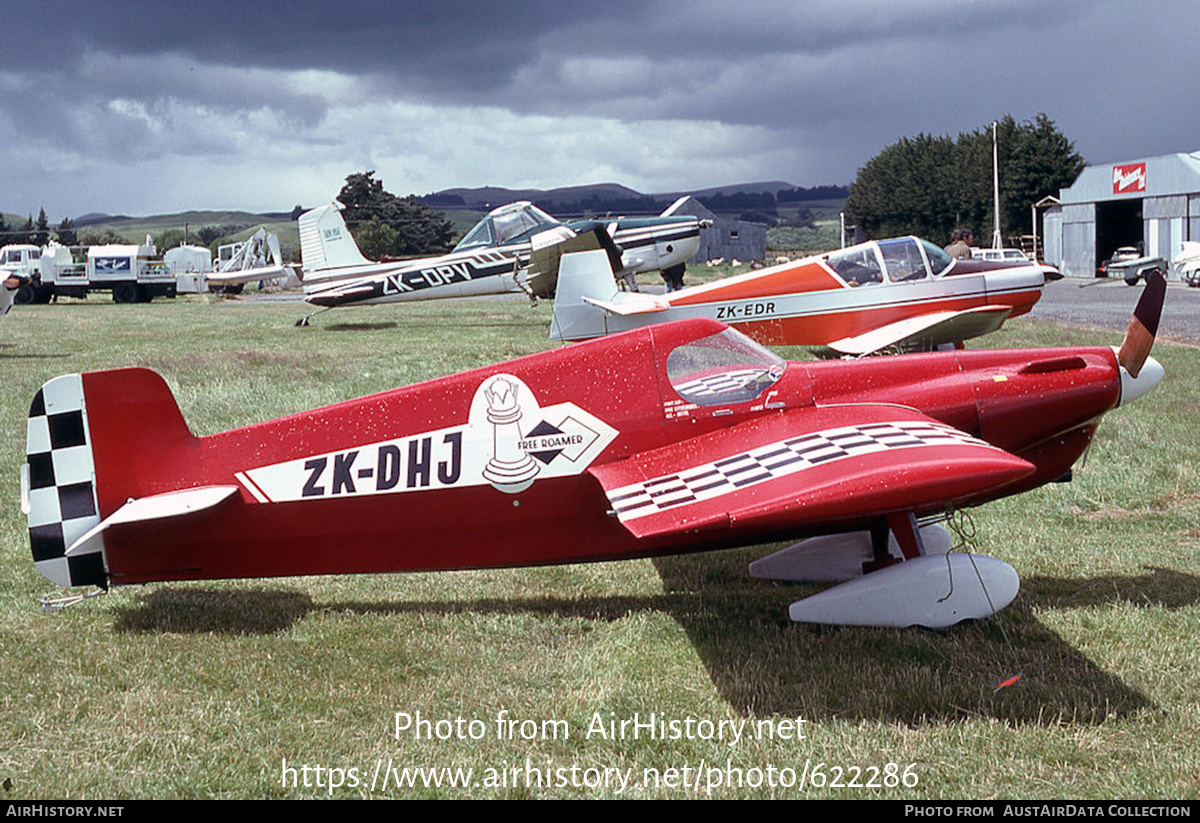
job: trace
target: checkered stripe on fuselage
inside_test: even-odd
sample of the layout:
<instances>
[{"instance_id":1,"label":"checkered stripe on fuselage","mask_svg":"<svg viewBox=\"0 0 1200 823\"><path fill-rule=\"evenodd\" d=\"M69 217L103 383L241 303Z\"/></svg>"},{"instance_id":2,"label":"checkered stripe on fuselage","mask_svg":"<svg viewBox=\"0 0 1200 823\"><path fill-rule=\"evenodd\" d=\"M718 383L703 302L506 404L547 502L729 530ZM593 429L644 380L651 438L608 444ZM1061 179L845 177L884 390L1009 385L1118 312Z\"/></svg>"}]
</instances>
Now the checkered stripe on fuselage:
<instances>
[{"instance_id":1,"label":"checkered stripe on fuselage","mask_svg":"<svg viewBox=\"0 0 1200 823\"><path fill-rule=\"evenodd\" d=\"M675 507L714 498L750 486L786 476L831 461L894 449L941 445L966 444L983 446L987 444L950 426L930 421L896 421L843 427L790 438L683 471L615 489L607 495L616 514L623 521L654 514Z\"/></svg>"},{"instance_id":2,"label":"checkered stripe on fuselage","mask_svg":"<svg viewBox=\"0 0 1200 823\"><path fill-rule=\"evenodd\" d=\"M100 522L95 491L95 471L80 374L58 377L45 384L32 401L27 423L28 515L31 549L36 567L51 580L63 586L102 584L106 581L102 552L99 547L85 554L67 558L66 550L76 540Z\"/></svg>"}]
</instances>

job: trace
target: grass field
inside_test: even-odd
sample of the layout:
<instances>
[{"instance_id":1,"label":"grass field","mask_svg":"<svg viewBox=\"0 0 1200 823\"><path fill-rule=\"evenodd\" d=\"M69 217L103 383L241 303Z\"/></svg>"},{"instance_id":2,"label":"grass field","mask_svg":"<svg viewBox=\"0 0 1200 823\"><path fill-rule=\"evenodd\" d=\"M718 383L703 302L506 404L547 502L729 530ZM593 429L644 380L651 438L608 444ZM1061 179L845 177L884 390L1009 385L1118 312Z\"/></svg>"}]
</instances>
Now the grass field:
<instances>
[{"instance_id":1,"label":"grass field","mask_svg":"<svg viewBox=\"0 0 1200 823\"><path fill-rule=\"evenodd\" d=\"M996 619L944 632L804 627L788 623L786 606L818 588L750 580L745 567L767 547L647 561L506 571L288 579L131 587L51 613L38 600L59 593L33 569L18 499L27 405L43 381L62 373L126 365L150 366L165 375L195 433L205 434L548 348L549 306L531 307L520 297L339 310L323 315L308 329L293 328L301 303L256 303L205 296L118 307L102 299L17 308L0 322L1 403L11 433L0 441L0 636L0 798L552 797L1103 798L1195 798L1200 792L1200 556L1200 349L1162 345L1156 350L1169 375L1156 392L1108 416L1076 480L971 511L961 524L976 548L1011 562L1023 578L1019 599ZM1119 342L1119 334L1019 319L985 342L992 346ZM404 767L473 769L469 787L395 786ZM669 721L667 740L602 737L595 724L651 718ZM397 732L396 713L430 722ZM992 685L1019 672L1025 679L995 694ZM369 784L390 765L388 787Z\"/></svg>"}]
</instances>

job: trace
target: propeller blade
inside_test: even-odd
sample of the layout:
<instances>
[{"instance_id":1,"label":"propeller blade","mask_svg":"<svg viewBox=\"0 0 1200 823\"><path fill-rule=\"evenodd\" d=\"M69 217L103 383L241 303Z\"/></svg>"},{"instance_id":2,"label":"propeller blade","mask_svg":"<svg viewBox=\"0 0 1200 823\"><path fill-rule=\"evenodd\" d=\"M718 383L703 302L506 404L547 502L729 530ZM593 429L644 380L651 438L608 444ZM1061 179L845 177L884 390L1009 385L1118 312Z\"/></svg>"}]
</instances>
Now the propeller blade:
<instances>
[{"instance_id":1,"label":"propeller blade","mask_svg":"<svg viewBox=\"0 0 1200 823\"><path fill-rule=\"evenodd\" d=\"M1155 269L1146 276L1146 285L1132 317L1117 356L1119 364L1134 378L1138 376L1150 353L1158 327L1165 296L1166 286L1165 277L1160 269Z\"/></svg>"}]
</instances>

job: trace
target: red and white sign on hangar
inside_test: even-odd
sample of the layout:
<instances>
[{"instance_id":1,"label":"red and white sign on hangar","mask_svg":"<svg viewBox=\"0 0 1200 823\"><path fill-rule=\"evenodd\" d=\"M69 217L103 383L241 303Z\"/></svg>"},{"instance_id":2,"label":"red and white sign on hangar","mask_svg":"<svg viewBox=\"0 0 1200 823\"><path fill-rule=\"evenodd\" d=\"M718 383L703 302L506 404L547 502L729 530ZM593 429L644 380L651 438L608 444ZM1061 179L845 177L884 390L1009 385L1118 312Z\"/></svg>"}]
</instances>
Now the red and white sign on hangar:
<instances>
[{"instance_id":1,"label":"red and white sign on hangar","mask_svg":"<svg viewBox=\"0 0 1200 823\"><path fill-rule=\"evenodd\" d=\"M1145 162L1124 165L1114 165L1113 170L1113 194L1119 194L1133 192L1146 192L1146 166Z\"/></svg>"}]
</instances>

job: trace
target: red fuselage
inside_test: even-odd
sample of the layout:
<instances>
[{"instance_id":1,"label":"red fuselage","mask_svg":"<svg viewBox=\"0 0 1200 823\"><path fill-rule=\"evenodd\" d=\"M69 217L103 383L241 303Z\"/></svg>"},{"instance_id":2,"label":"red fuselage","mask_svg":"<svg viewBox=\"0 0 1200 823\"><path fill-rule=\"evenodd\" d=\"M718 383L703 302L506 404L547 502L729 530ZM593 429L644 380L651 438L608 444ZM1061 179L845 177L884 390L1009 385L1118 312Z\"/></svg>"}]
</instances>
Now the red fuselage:
<instances>
[{"instance_id":1,"label":"red fuselage","mask_svg":"<svg viewBox=\"0 0 1200 823\"><path fill-rule=\"evenodd\" d=\"M963 351L844 361L786 363L768 392L746 402L705 405L686 404L674 389L666 360L675 347L725 328L714 321L694 320L642 329L202 438L191 436L159 377L148 372L101 372L83 375L94 450L99 516L106 517L129 500L199 486L238 486L240 494L208 512L108 528L103 542L109 576L117 584L165 580L500 567L626 558L729 546L841 530L906 507L891 488L864 488L854 479L853 460L813 467L805 482L844 485L845 505L812 510L785 507L766 520L688 535L637 537L618 520L593 470L658 450L702 462L722 457L704 452L699 437L755 420L772 421L817 410L831 421L863 404L911 408L1031 463L1034 470L986 491L961 494L937 460L912 465L917 479L946 485L939 507L971 505L1053 481L1063 475L1087 447L1099 417L1119 402L1120 377L1112 350L1102 348L1000 351ZM506 449L499 441L507 426L519 433L520 449ZM121 405L93 401L120 392Z\"/></svg>"}]
</instances>

